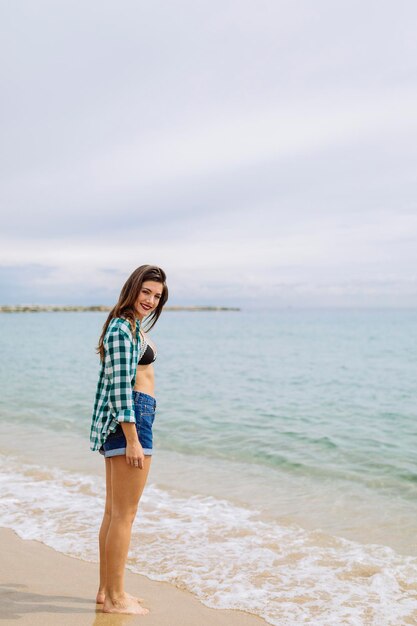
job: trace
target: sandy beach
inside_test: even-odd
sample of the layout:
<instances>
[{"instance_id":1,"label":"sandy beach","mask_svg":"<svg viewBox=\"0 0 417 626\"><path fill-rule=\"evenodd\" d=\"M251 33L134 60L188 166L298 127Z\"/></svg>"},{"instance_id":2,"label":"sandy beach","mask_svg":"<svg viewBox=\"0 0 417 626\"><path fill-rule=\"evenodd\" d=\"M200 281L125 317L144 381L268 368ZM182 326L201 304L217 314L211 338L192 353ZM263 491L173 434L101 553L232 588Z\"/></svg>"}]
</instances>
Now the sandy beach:
<instances>
[{"instance_id":1,"label":"sandy beach","mask_svg":"<svg viewBox=\"0 0 417 626\"><path fill-rule=\"evenodd\" d=\"M241 611L212 609L205 606L190 593L163 582L152 581L143 576L127 572L126 589L144 598L143 605L151 610L147 616L104 615L94 601L97 583L97 565L63 555L37 541L23 541L10 529L0 528L0 539L2 566L0 571L1 611L0 619L8 624L14 623L31 625L56 626L76 625L113 626L144 624L151 626L259 626L268 623L260 618Z\"/></svg>"}]
</instances>

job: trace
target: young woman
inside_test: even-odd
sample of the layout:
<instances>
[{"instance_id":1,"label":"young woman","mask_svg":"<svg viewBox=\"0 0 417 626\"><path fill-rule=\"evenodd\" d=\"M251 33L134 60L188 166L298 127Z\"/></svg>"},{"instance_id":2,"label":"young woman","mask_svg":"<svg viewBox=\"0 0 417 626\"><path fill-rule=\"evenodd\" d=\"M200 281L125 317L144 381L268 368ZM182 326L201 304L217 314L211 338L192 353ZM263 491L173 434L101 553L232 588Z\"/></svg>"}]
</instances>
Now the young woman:
<instances>
[{"instance_id":1,"label":"young woman","mask_svg":"<svg viewBox=\"0 0 417 626\"><path fill-rule=\"evenodd\" d=\"M131 535L131 529L148 475L152 456L152 428L155 415L156 401L154 397L154 373L152 364L156 357L156 348L149 340L142 328L145 317L148 331L157 321L168 298L165 272L157 266L143 265L134 271L123 286L118 302L111 311L104 325L97 349L101 363L92 419L90 438L92 450L98 450L105 456L106 476L106 499L104 515L99 534L100 562L100 582L96 602L103 605L103 611L107 613L145 614L150 612L139 604L142 600L124 592L124 573Z\"/></svg>"}]
</instances>

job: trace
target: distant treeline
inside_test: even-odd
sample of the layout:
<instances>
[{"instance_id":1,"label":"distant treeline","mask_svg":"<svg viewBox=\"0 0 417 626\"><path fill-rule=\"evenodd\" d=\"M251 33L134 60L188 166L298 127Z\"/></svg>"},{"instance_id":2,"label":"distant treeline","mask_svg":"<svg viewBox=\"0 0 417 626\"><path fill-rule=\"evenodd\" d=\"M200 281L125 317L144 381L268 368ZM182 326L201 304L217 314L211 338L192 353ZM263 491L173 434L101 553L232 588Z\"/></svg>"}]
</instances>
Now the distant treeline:
<instances>
[{"instance_id":1,"label":"distant treeline","mask_svg":"<svg viewBox=\"0 0 417 626\"><path fill-rule=\"evenodd\" d=\"M89 306L71 305L0 305L0 313L33 312L95 312L99 311L106 312L110 311L112 306L98 305ZM163 311L240 311L240 307L197 306L166 306Z\"/></svg>"}]
</instances>

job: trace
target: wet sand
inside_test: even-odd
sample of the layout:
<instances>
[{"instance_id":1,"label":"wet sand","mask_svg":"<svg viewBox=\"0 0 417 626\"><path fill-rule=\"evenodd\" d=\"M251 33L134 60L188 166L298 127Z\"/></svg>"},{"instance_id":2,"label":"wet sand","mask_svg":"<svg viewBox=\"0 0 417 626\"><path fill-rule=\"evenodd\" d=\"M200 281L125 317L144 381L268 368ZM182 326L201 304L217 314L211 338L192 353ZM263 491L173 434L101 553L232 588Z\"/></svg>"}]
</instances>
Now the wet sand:
<instances>
[{"instance_id":1,"label":"wet sand","mask_svg":"<svg viewBox=\"0 0 417 626\"><path fill-rule=\"evenodd\" d=\"M0 528L0 551L1 555L0 584L1 622L34 626L85 626L134 626L140 624L150 626L266 626L267 622L256 616L242 611L215 609L208 608L189 592L177 588L169 583L152 581L140 574L126 573L126 590L145 599L142 605L151 610L146 616L112 615L103 614L99 605L95 605L98 565L64 555L36 541L23 541L10 529Z\"/></svg>"}]
</instances>

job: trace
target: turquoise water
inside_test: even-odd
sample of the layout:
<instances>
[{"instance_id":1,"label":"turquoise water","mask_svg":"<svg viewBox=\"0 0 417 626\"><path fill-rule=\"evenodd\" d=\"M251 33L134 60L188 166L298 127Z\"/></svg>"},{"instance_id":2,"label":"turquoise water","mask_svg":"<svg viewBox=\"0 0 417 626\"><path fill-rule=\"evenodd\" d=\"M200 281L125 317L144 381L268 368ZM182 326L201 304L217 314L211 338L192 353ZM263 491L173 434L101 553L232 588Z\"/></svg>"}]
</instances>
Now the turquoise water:
<instances>
[{"instance_id":1,"label":"turquoise water","mask_svg":"<svg viewBox=\"0 0 417 626\"><path fill-rule=\"evenodd\" d=\"M296 311L269 313L211 313L168 312L151 333L159 349L156 365L158 410L160 414L156 436L159 445L165 449L284 468L289 472L348 478L394 494L415 498L417 482L416 446L417 312ZM76 430L87 437L98 369L94 346L105 316L101 313L2 315L1 364L2 389L0 411L23 424L31 414L39 426Z\"/></svg>"},{"instance_id":2,"label":"turquoise water","mask_svg":"<svg viewBox=\"0 0 417 626\"><path fill-rule=\"evenodd\" d=\"M148 490L163 501L167 512L183 508L175 498L191 498L195 519L205 511L210 526L207 499L212 497L214 509L224 502L240 530L233 540L237 547L253 522L246 518L256 512L272 547L276 541L275 559L281 558L283 528L309 533L306 546L315 542L324 551L332 541L344 552L348 540L370 561L372 544L383 547L382 560L388 559L385 565L368 565L383 571L396 559L417 556L417 440L415 391L417 376L417 310L287 310L281 311L201 312L165 312L149 335L159 348L155 364L157 408L154 439L155 449ZM53 472L47 481L58 480L54 473L59 467L78 473L91 480L101 472L99 456L89 451L88 435L98 370L94 349L106 313L42 313L1 315L1 453L18 467L22 459L31 464L26 470L44 494L45 471ZM288 622L276 621L277 610L282 615L279 592L283 582L271 584L269 571L256 573L259 584L251 583L260 598L257 612L273 623L303 623L299 614L289 612ZM176 575L204 601L213 602L213 591L202 590L205 574L188 580L185 570ZM324 613L321 621L313 622L307 611L306 623L362 624L360 616ZM243 598L225 587L217 605L245 608ZM28 532L17 512L15 518L8 513L2 522L24 533ZM65 534L62 528L40 539L58 548ZM155 570L142 572L155 577L164 568L154 554ZM29 506L24 488L28 474L22 480L21 502ZM415 575L411 569L405 577L404 590ZM364 595L362 604L369 607L370 598Z\"/></svg>"}]
</instances>

